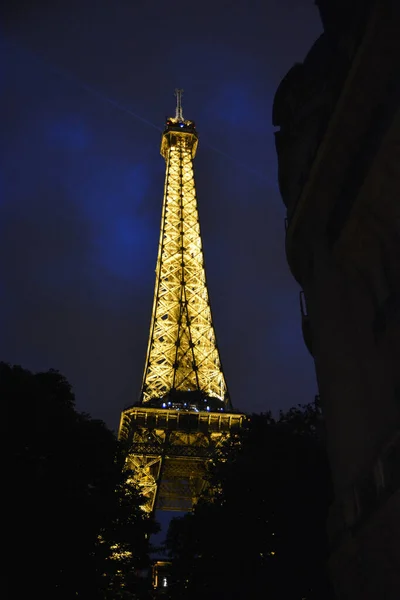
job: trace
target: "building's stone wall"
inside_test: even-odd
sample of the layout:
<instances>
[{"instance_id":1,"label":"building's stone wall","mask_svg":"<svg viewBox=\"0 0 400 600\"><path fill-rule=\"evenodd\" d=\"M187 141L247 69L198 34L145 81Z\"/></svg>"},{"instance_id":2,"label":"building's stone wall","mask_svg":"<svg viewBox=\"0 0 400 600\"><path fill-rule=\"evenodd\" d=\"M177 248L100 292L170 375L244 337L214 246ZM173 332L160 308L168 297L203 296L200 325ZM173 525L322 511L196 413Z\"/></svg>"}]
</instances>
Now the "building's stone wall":
<instances>
[{"instance_id":1,"label":"building's stone wall","mask_svg":"<svg viewBox=\"0 0 400 600\"><path fill-rule=\"evenodd\" d=\"M278 89L274 106L274 124L281 128L276 135L281 193L288 210L287 257L293 274L304 290L307 311L307 344L314 357L321 401L326 423L328 445L336 498L328 525L332 542L331 566L338 599L400 599L400 319L400 35L400 3L388 0L360 3L346 2L347 12L353 3L357 10L342 31L335 13L346 10L344 3L319 0L325 31L302 65L292 68ZM326 50L310 60L317 44Z\"/></svg>"}]
</instances>

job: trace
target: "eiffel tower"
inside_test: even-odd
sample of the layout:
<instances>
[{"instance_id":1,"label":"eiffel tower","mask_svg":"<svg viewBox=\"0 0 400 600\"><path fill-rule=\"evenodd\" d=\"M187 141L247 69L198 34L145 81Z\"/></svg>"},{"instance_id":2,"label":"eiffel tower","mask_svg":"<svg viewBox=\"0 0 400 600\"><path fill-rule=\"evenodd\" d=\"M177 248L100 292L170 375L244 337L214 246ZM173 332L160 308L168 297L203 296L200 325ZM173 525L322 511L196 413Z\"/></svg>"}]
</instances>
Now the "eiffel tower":
<instances>
[{"instance_id":1,"label":"eiffel tower","mask_svg":"<svg viewBox=\"0 0 400 600\"><path fill-rule=\"evenodd\" d=\"M198 143L198 136L194 122L183 118L181 98L183 90L174 90L177 100L175 117L167 119L161 142L161 153L166 163L166 170L160 236L156 269L156 278L149 341L140 398L136 404L122 411L118 437L126 444L127 454L126 464L132 471L145 499L144 509L149 512L156 510L190 511L205 486L206 464L215 454L219 447L232 431L242 426L244 415L233 411L221 363L213 325L206 281L194 176L193 163Z\"/></svg>"}]
</instances>

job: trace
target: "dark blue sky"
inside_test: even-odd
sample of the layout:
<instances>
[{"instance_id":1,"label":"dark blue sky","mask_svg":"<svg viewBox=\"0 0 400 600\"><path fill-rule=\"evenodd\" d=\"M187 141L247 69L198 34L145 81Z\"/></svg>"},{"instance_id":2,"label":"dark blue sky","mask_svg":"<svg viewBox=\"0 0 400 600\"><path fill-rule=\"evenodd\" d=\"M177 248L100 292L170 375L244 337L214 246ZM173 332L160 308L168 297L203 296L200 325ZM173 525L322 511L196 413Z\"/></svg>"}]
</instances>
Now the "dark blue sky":
<instances>
[{"instance_id":1,"label":"dark blue sky","mask_svg":"<svg viewBox=\"0 0 400 600\"><path fill-rule=\"evenodd\" d=\"M165 116L174 113L174 87L184 87L184 116L196 121L200 140L195 169L208 281L220 351L234 407L248 411L276 410L312 400L317 390L312 361L302 341L298 297L299 290L288 270L284 252L284 208L276 185L276 161L271 113L273 95L280 81L294 62L301 61L322 29L313 0L216 1L210 2L99 0L10 3L1 31L0 49L1 115L0 212L0 359L35 370L58 368L74 386L78 407L117 429L121 407L137 400L140 389L151 311L163 188L164 162L158 151Z\"/></svg>"}]
</instances>

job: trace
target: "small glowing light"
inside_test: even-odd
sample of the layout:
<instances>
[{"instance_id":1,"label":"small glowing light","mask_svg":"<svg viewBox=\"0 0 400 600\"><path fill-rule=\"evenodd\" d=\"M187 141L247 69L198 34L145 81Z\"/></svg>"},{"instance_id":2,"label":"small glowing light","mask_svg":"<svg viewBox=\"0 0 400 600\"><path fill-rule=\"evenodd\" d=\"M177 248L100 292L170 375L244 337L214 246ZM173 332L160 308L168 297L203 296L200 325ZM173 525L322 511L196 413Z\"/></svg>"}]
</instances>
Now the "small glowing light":
<instances>
[{"instance_id":1,"label":"small glowing light","mask_svg":"<svg viewBox=\"0 0 400 600\"><path fill-rule=\"evenodd\" d=\"M208 405L206 408L207 411L210 411L210 407Z\"/></svg>"},{"instance_id":2,"label":"small glowing light","mask_svg":"<svg viewBox=\"0 0 400 600\"><path fill-rule=\"evenodd\" d=\"M166 403L164 402L162 405L163 409L164 408L166 407Z\"/></svg>"},{"instance_id":3,"label":"small glowing light","mask_svg":"<svg viewBox=\"0 0 400 600\"><path fill-rule=\"evenodd\" d=\"M163 587L167 587L168 583L167 582L167 578L165 577L163 577L162 584Z\"/></svg>"}]
</instances>

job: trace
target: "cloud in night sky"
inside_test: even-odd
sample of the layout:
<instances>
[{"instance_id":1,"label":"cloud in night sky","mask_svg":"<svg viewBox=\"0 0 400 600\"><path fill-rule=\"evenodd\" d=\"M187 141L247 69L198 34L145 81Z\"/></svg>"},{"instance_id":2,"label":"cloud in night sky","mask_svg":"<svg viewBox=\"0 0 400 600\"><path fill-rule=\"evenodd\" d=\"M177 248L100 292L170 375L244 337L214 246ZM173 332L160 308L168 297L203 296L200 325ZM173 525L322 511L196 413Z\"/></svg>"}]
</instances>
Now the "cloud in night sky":
<instances>
[{"instance_id":1,"label":"cloud in night sky","mask_svg":"<svg viewBox=\"0 0 400 600\"><path fill-rule=\"evenodd\" d=\"M217 335L233 405L248 412L284 408L311 400L317 391L312 361L302 341L297 286L289 272L284 253L284 208L276 185L276 161L271 114L272 99L279 82L294 62L302 59L321 30L313 0L251 1L238 7L225 1L194 4L188 17L186 2L60 1L22 4L23 10L10 13L1 37L0 77L2 126L0 177L0 230L1 314L0 359L32 369L58 368L72 383L79 408L117 428L121 408L138 398L148 337L163 192L164 162L158 150L165 115L174 113L174 87L184 87L184 115L196 121L200 139L195 167L208 282Z\"/></svg>"}]
</instances>

